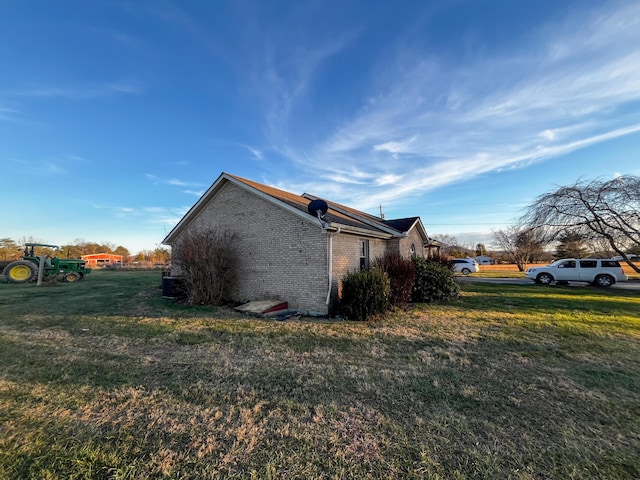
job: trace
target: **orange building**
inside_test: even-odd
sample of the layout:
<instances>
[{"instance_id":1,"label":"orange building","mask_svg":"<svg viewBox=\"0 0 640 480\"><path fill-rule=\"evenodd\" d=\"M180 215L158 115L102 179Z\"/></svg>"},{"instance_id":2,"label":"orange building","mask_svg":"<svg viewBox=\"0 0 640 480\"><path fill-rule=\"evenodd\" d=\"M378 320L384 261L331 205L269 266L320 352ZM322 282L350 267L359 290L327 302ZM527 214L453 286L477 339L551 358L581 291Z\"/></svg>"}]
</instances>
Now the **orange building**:
<instances>
[{"instance_id":1,"label":"orange building","mask_svg":"<svg viewBox=\"0 0 640 480\"><path fill-rule=\"evenodd\" d=\"M117 267L121 267L123 264L123 256L114 254L102 253L95 254L83 255L80 257L87 262L87 267L96 268Z\"/></svg>"}]
</instances>

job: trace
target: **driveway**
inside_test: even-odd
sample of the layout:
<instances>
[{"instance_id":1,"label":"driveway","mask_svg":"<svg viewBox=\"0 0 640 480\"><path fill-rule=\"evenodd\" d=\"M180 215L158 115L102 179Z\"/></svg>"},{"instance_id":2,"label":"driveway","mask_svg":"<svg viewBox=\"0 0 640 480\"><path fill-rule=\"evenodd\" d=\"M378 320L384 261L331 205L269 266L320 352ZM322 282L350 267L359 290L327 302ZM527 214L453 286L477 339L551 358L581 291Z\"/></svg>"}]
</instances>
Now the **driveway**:
<instances>
[{"instance_id":1,"label":"driveway","mask_svg":"<svg viewBox=\"0 0 640 480\"><path fill-rule=\"evenodd\" d=\"M501 284L524 285L535 285L531 280L523 278L491 278L475 277L472 275L468 276L456 276L456 281L460 283L488 283ZM634 280L617 283L609 288L616 289L640 292L640 281ZM581 287L590 286L586 283L582 282L568 282L569 286Z\"/></svg>"}]
</instances>

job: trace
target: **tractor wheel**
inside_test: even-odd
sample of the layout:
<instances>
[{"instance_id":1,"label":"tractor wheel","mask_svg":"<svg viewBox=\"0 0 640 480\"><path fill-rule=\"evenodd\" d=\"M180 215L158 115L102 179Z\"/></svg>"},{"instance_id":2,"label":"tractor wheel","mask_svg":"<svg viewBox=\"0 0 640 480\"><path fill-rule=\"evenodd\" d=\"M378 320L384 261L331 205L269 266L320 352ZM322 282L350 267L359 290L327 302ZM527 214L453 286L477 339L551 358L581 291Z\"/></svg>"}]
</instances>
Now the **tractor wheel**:
<instances>
[{"instance_id":1,"label":"tractor wheel","mask_svg":"<svg viewBox=\"0 0 640 480\"><path fill-rule=\"evenodd\" d=\"M9 263L4 269L3 273L7 281L11 283L26 283L36 278L38 270L36 265L29 261L20 260Z\"/></svg>"},{"instance_id":2,"label":"tractor wheel","mask_svg":"<svg viewBox=\"0 0 640 480\"><path fill-rule=\"evenodd\" d=\"M79 281L81 278L79 272L70 272L66 274L65 274L63 278L64 281L69 283L73 283Z\"/></svg>"}]
</instances>

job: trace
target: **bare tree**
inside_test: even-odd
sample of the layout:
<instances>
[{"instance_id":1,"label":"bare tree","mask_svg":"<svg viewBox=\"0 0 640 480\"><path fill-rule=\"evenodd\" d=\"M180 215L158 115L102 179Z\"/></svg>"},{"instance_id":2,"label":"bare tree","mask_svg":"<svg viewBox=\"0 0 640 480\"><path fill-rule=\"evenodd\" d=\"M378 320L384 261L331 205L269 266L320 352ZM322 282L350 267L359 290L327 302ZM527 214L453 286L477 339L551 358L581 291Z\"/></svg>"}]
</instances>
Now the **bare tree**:
<instances>
[{"instance_id":1,"label":"bare tree","mask_svg":"<svg viewBox=\"0 0 640 480\"><path fill-rule=\"evenodd\" d=\"M14 260L20 258L20 247L13 239L9 238L2 238L0 241L0 258L3 260Z\"/></svg>"},{"instance_id":2,"label":"bare tree","mask_svg":"<svg viewBox=\"0 0 640 480\"><path fill-rule=\"evenodd\" d=\"M585 244L595 257L602 258L608 258L613 257L616 253L611 248L607 240L603 238L595 238L593 239L585 239Z\"/></svg>"},{"instance_id":3,"label":"bare tree","mask_svg":"<svg viewBox=\"0 0 640 480\"><path fill-rule=\"evenodd\" d=\"M235 243L235 236L227 231L207 230L190 232L182 235L172 250L172 259L179 268L189 303L216 305L222 304L233 287L236 275L237 254L234 247Z\"/></svg>"},{"instance_id":4,"label":"bare tree","mask_svg":"<svg viewBox=\"0 0 640 480\"><path fill-rule=\"evenodd\" d=\"M543 233L547 240L552 241L565 234L578 234L588 241L606 240L610 249L622 256L635 271L640 273L640 268L632 263L627 256L630 250L640 248L640 177L626 175L607 180L596 179L591 181L579 180L573 184L539 196L529 208L520 221Z\"/></svg>"},{"instance_id":5,"label":"bare tree","mask_svg":"<svg viewBox=\"0 0 640 480\"><path fill-rule=\"evenodd\" d=\"M455 246L459 243L458 242L457 238L453 235L447 234L434 234L432 238L445 246Z\"/></svg>"},{"instance_id":6,"label":"bare tree","mask_svg":"<svg viewBox=\"0 0 640 480\"><path fill-rule=\"evenodd\" d=\"M491 234L497 246L508 254L517 266L519 271L525 271L527 264L531 262L542 254L543 250L543 243L534 230L521 226L514 225L501 230L493 230Z\"/></svg>"}]
</instances>

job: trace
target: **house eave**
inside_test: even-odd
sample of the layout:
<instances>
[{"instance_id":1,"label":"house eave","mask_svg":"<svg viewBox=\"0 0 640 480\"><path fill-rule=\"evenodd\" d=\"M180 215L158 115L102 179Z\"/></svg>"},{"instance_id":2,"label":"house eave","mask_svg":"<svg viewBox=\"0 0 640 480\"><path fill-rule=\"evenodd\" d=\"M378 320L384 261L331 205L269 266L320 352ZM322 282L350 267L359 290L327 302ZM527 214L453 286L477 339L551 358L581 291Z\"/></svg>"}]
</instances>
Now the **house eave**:
<instances>
[{"instance_id":1,"label":"house eave","mask_svg":"<svg viewBox=\"0 0 640 480\"><path fill-rule=\"evenodd\" d=\"M425 227L420 218L419 216L412 226L411 228L417 228L423 238L425 242L429 240L428 234Z\"/></svg>"},{"instance_id":2,"label":"house eave","mask_svg":"<svg viewBox=\"0 0 640 480\"><path fill-rule=\"evenodd\" d=\"M232 176L226 173L222 173L218 178L191 208L187 212L163 240L161 244L170 245L177 237L205 207L226 184L230 183L254 194L265 200L282 208L309 222L318 226L318 228L322 228L325 223L316 217L314 217L288 204L238 180Z\"/></svg>"},{"instance_id":3,"label":"house eave","mask_svg":"<svg viewBox=\"0 0 640 480\"><path fill-rule=\"evenodd\" d=\"M388 240L389 239L394 238L394 235L389 234L370 230L334 222L325 225L325 230L329 230L336 231L340 228L340 233L355 234L353 235L363 236Z\"/></svg>"},{"instance_id":4,"label":"house eave","mask_svg":"<svg viewBox=\"0 0 640 480\"><path fill-rule=\"evenodd\" d=\"M372 238L376 238L388 240L394 238L406 238L410 230L417 228L421 236L428 242L428 236L419 216L406 233L399 231L363 216L329 202L332 209L371 227L370 229L334 222L328 223L303 211L244 182L227 173L223 172L191 208L187 212L162 241L163 245L172 245L179 235L199 214L207 205L226 185L230 183L263 199L270 203L279 207L316 226L321 229L338 231L338 227L341 232ZM308 194L302 194L303 197L311 200L321 198Z\"/></svg>"},{"instance_id":5,"label":"house eave","mask_svg":"<svg viewBox=\"0 0 640 480\"><path fill-rule=\"evenodd\" d=\"M374 228L385 232L390 235L389 238L394 237L403 237L402 233L394 229L384 225L380 223L371 221L370 219L358 214L351 210L347 210L332 202L308 193L303 193L302 196L311 200L321 199L326 201L330 206L330 208L343 214L344 215L349 216L356 219L361 222Z\"/></svg>"}]
</instances>

